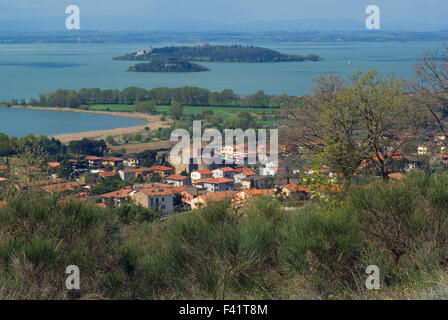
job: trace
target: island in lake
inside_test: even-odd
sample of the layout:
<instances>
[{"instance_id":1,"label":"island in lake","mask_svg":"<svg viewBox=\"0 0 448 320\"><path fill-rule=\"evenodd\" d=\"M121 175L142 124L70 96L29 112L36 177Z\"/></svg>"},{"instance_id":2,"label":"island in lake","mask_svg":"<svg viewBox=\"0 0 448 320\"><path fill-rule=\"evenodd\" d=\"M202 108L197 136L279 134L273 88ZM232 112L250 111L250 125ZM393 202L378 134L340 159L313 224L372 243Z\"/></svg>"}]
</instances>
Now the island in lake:
<instances>
[{"instance_id":1,"label":"island in lake","mask_svg":"<svg viewBox=\"0 0 448 320\"><path fill-rule=\"evenodd\" d=\"M201 65L194 63L189 62L188 60L175 58L167 58L159 58L153 59L147 63L141 63L131 67L126 71L131 72L199 72L210 71L209 69Z\"/></svg>"},{"instance_id":2,"label":"island in lake","mask_svg":"<svg viewBox=\"0 0 448 320\"><path fill-rule=\"evenodd\" d=\"M229 46L204 44L195 46L175 46L159 48L153 48L119 56L112 58L116 60L141 61L147 61L155 59L159 59L174 58L189 61L212 62L239 62L250 63L273 62L311 61L319 61L323 59L320 56L312 54L305 56L293 54L284 54L270 49L259 47L235 45Z\"/></svg>"}]
</instances>

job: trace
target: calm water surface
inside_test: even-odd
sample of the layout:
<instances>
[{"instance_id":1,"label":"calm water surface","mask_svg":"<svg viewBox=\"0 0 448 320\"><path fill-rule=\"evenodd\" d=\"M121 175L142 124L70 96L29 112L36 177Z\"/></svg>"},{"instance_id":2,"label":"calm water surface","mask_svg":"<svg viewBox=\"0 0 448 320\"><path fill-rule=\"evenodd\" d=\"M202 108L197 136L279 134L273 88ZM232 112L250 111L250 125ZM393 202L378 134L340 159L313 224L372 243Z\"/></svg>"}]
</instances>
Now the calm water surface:
<instances>
[{"instance_id":1,"label":"calm water surface","mask_svg":"<svg viewBox=\"0 0 448 320\"><path fill-rule=\"evenodd\" d=\"M112 56L147 48L152 44L50 44L0 45L0 99L24 98L37 97L39 93L52 91L59 88L78 89L83 87L114 88L121 89L130 86L149 88L164 86L177 87L187 85L203 87L212 90L232 89L238 93L244 94L253 93L261 89L270 94L286 93L292 95L306 93L312 85L312 78L331 73L347 76L358 69L364 71L374 68L386 73L394 72L400 76L411 77L414 62L425 50L441 47L440 43L348 43L258 43L254 45L270 48L285 53L306 55L312 53L322 56L326 60L319 62L264 63L202 63L212 71L197 73L129 73L125 70L136 62L120 61L113 61ZM169 43L159 43L152 46L157 47L177 44Z\"/></svg>"},{"instance_id":2,"label":"calm water surface","mask_svg":"<svg viewBox=\"0 0 448 320\"><path fill-rule=\"evenodd\" d=\"M74 133L97 130L103 130L135 126L144 124L145 120L97 114L69 112L21 109L15 109L0 107L0 132L5 133L10 136L15 136L19 137L31 134L56 135L66 133Z\"/></svg>"},{"instance_id":3,"label":"calm water surface","mask_svg":"<svg viewBox=\"0 0 448 320\"><path fill-rule=\"evenodd\" d=\"M145 48L178 45L174 43L140 44L22 44L0 45L0 100L37 98L39 93L49 92L60 88L75 89L91 87L121 89L130 86L149 88L164 86L170 87L193 86L203 87L212 90L220 90L229 88L240 94L251 94L261 89L270 94L286 93L292 95L307 93L313 84L313 78L331 73L346 77L357 70L365 71L375 68L384 73L394 72L397 76L412 78L414 61L426 50L440 48L441 43L259 43L250 45L266 47L286 53L307 55L313 53L323 56L325 61L316 62L261 63L201 63L209 68L211 72L189 73L129 73L125 70L136 62L120 61L113 61L112 56L135 51ZM15 135L23 135L29 133L54 134L113 128L133 125L140 120L95 115L39 111L1 109L0 114L0 131Z\"/></svg>"}]
</instances>

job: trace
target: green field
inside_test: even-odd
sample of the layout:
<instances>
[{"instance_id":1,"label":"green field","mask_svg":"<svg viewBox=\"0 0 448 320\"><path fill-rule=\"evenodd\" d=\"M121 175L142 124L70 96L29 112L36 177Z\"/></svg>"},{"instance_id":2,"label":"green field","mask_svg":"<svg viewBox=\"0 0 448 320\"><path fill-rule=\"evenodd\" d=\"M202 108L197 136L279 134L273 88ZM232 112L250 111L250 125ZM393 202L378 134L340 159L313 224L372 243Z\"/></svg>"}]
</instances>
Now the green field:
<instances>
[{"instance_id":1,"label":"green field","mask_svg":"<svg viewBox=\"0 0 448 320\"><path fill-rule=\"evenodd\" d=\"M275 112L279 110L279 108L261 108L239 107L223 107L201 106L184 106L183 111L185 115L192 114L200 114L203 110L210 109L214 111L218 115L222 118L225 119L241 112L260 113L264 110L267 113ZM132 112L134 106L132 105L116 104L118 105L109 105L93 105L89 106L89 110L103 111L126 112ZM156 106L156 110L161 113L168 112L169 106Z\"/></svg>"},{"instance_id":2,"label":"green field","mask_svg":"<svg viewBox=\"0 0 448 320\"><path fill-rule=\"evenodd\" d=\"M91 105L89 106L89 110L102 111L124 112L132 112L134 107L133 105L117 104L113 104L107 105L109 104L105 104L103 105Z\"/></svg>"}]
</instances>

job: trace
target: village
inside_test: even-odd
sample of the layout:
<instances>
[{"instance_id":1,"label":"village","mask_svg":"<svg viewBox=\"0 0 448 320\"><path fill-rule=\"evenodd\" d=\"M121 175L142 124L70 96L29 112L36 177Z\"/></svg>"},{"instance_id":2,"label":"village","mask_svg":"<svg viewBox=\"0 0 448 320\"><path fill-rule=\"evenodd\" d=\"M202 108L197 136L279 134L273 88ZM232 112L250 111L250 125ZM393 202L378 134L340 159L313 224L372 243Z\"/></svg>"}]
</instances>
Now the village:
<instances>
[{"instance_id":1,"label":"village","mask_svg":"<svg viewBox=\"0 0 448 320\"><path fill-rule=\"evenodd\" d=\"M285 160L270 161L249 166L230 164L224 160L222 165L192 164L171 164L168 150L155 152L154 164L147 167L137 153L126 154L122 156L111 156L114 150L110 147L105 150L105 156L95 156L89 155L81 156L81 160L69 159L69 171L77 172L77 178L67 180L57 174L61 169L61 162L48 162L48 166L50 174L46 180L38 181L39 188L52 193L64 194L64 198L71 198L88 201L94 201L99 207L116 206L132 203L158 212L163 216L174 213L199 209L205 207L208 203L230 199L234 207L241 207L250 199L261 196L278 198L289 200L285 207L292 207L316 196L321 196L328 192L337 192L341 189L339 173L331 171L328 167L314 168L290 167ZM392 162L389 177L393 180L400 180L406 178L405 173L413 169L423 169L429 160L444 165L448 162L444 144L445 134L435 135L434 141L419 145L411 156L398 152L388 156ZM224 146L216 157L226 160L231 159L247 159L249 151L246 144L242 155L240 148ZM0 185L9 182L6 173L9 165L0 165ZM288 146L280 145L280 154L285 155L290 151ZM318 176L326 182L318 186L312 185ZM369 163L364 160L360 167L369 170ZM83 170L79 164L82 161L86 166ZM270 150L267 145L263 151ZM235 163L244 163L244 161L235 161ZM108 192L98 192L104 189ZM114 189L114 185L121 186ZM0 206L5 204L0 201Z\"/></svg>"}]
</instances>

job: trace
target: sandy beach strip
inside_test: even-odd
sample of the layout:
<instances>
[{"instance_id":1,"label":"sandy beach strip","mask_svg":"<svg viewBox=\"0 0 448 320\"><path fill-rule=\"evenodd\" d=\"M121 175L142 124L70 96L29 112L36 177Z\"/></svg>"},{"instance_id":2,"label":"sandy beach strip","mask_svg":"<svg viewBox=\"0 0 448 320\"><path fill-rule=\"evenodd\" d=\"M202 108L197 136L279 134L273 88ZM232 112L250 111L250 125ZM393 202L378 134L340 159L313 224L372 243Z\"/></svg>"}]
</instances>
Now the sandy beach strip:
<instances>
[{"instance_id":1,"label":"sandy beach strip","mask_svg":"<svg viewBox=\"0 0 448 320\"><path fill-rule=\"evenodd\" d=\"M161 115L152 115L141 113L110 112L106 111L85 110L69 108L48 107L14 106L11 108L16 108L40 110L53 111L68 112L89 113L132 118L141 119L146 120L147 124L126 128L119 128L107 130L102 130L64 134L56 135L55 138L66 144L74 140L80 140L84 138L100 140L98 139L104 139L108 136L119 137L123 135L136 135L134 134L145 132L145 127L149 127L152 131L156 130L160 127L168 127L171 123L168 121L160 121Z\"/></svg>"}]
</instances>

